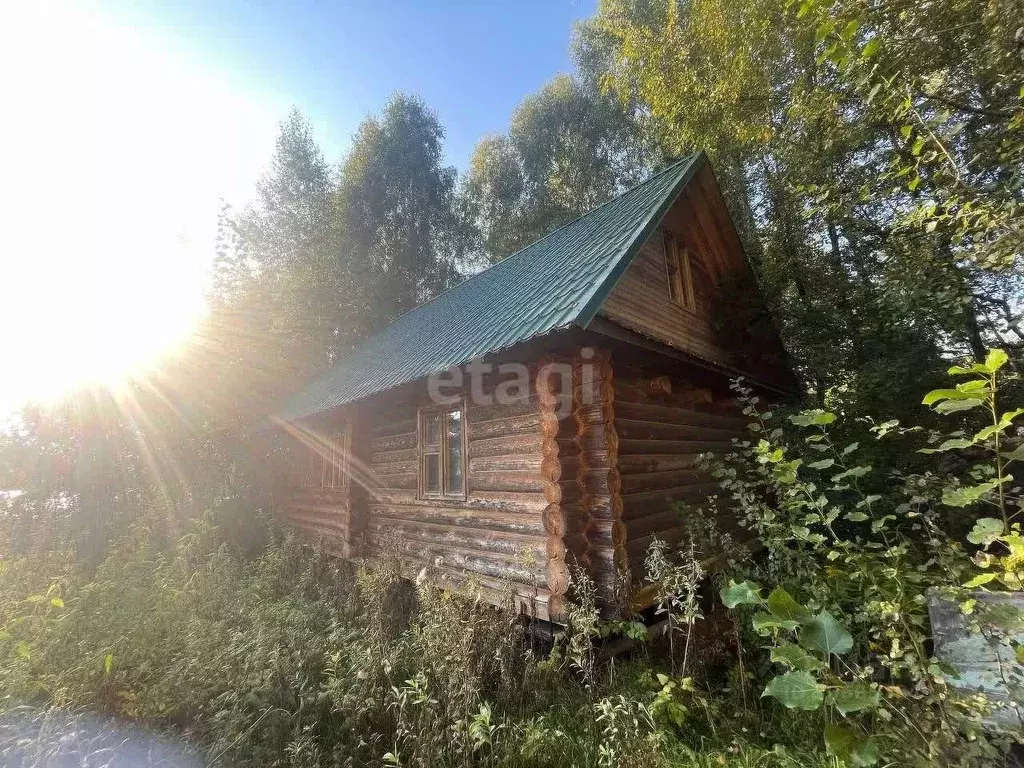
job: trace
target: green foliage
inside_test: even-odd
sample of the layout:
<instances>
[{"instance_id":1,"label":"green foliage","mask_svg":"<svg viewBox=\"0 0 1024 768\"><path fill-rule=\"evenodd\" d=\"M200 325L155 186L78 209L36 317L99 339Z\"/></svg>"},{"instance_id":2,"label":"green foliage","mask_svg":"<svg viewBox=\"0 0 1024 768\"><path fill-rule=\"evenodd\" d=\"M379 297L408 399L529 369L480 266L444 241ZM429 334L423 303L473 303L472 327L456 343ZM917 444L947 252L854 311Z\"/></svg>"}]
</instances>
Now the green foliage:
<instances>
[{"instance_id":1,"label":"green foliage","mask_svg":"<svg viewBox=\"0 0 1024 768\"><path fill-rule=\"evenodd\" d=\"M923 400L937 409L950 402L978 401L977 409L945 409L946 418L963 419L985 411L992 425L946 435L929 433L926 440L939 447L925 452L941 456L956 449L971 453L976 462L961 465L960 477L949 472L906 474L892 469L885 478L868 462L860 443L838 444L835 437L843 421L833 412L813 408L789 416L789 430L740 381L734 385L744 401L755 440L739 441L737 454L709 464L745 525L766 547L765 557L734 559L719 597L727 608L744 613L778 671L764 682L763 695L822 724L826 750L849 765L871 765L884 758L923 764L955 749L963 765L983 764L995 754L993 744L981 737L981 721L993 703L958 694L948 687L944 664L930 655L926 592L936 588L959 600L974 629L996 646L1013 642L1021 622L985 604L984 610L959 586L974 590L998 579L1007 588L1020 589L1019 525L1013 522L1018 504L1003 458L1020 440L1010 433L1018 412L998 409L999 378L1009 359L997 349L979 363L951 368L950 375L973 377L955 387L932 391ZM981 548L972 559L986 571L977 575L966 550L940 526L949 507L994 509L1007 518L979 517L966 539ZM917 433L891 421L869 427L878 441ZM962 732L971 733L971 748L959 746Z\"/></svg>"}]
</instances>

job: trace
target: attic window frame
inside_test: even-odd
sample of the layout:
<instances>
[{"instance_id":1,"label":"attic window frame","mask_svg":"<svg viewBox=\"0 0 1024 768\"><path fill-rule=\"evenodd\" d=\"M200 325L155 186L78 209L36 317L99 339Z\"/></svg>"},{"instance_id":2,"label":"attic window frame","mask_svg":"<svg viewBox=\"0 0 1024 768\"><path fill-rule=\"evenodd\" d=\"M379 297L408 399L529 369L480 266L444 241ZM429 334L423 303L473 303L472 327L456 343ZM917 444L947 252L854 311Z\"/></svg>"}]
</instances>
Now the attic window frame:
<instances>
[{"instance_id":1,"label":"attic window frame","mask_svg":"<svg viewBox=\"0 0 1024 768\"><path fill-rule=\"evenodd\" d=\"M690 252L671 232L664 230L664 245L666 276L670 298L674 304L690 312L695 312L696 306Z\"/></svg>"},{"instance_id":2,"label":"attic window frame","mask_svg":"<svg viewBox=\"0 0 1024 768\"><path fill-rule=\"evenodd\" d=\"M417 498L422 499L468 500L468 445L466 413L466 404L464 399L452 405L420 408L417 413L417 455L418 463ZM461 467L461 483L459 488L450 488L448 484L449 475L450 451L447 418L451 413L460 413L461 433L460 457ZM427 456L438 455L439 491L427 491ZM435 416L439 418L439 439L437 443L426 443L426 425L427 419Z\"/></svg>"}]
</instances>

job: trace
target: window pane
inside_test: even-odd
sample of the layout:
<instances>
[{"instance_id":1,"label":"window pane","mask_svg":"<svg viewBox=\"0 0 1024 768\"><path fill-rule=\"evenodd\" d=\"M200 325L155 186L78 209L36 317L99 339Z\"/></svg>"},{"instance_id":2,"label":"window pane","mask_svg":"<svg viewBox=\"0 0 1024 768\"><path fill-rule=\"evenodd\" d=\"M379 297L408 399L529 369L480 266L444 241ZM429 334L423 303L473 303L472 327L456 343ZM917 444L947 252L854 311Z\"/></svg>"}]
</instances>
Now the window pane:
<instances>
[{"instance_id":1,"label":"window pane","mask_svg":"<svg viewBox=\"0 0 1024 768\"><path fill-rule=\"evenodd\" d=\"M447 442L446 481L445 485L448 492L461 493L463 480L463 440L462 436L463 426L461 411L454 411L447 414Z\"/></svg>"},{"instance_id":2,"label":"window pane","mask_svg":"<svg viewBox=\"0 0 1024 768\"><path fill-rule=\"evenodd\" d=\"M440 414L432 414L424 416L424 444L429 445L437 445L440 441Z\"/></svg>"},{"instance_id":3,"label":"window pane","mask_svg":"<svg viewBox=\"0 0 1024 768\"><path fill-rule=\"evenodd\" d=\"M424 454L424 493L440 493L440 454Z\"/></svg>"}]
</instances>

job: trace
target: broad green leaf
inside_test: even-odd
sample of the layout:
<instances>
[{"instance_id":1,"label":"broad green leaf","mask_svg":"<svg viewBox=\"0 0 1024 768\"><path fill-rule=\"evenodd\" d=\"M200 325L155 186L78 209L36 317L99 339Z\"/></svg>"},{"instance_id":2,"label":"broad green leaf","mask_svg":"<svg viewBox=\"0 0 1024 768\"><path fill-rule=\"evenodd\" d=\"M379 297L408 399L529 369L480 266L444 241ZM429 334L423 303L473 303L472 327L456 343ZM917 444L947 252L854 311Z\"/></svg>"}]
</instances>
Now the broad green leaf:
<instances>
[{"instance_id":1,"label":"broad green leaf","mask_svg":"<svg viewBox=\"0 0 1024 768\"><path fill-rule=\"evenodd\" d=\"M935 409L938 413L945 415L972 409L983 406L984 402L982 400L973 398L958 400L947 400L939 403Z\"/></svg>"},{"instance_id":2,"label":"broad green leaf","mask_svg":"<svg viewBox=\"0 0 1024 768\"><path fill-rule=\"evenodd\" d=\"M1002 453L1001 456L1009 462L1012 461L1024 461L1024 445L1021 445L1011 451Z\"/></svg>"},{"instance_id":3,"label":"broad green leaf","mask_svg":"<svg viewBox=\"0 0 1024 768\"><path fill-rule=\"evenodd\" d=\"M936 389L927 393L922 400L922 404L928 406L940 401L950 399L957 400L969 398L971 396L957 389Z\"/></svg>"},{"instance_id":4,"label":"broad green leaf","mask_svg":"<svg viewBox=\"0 0 1024 768\"><path fill-rule=\"evenodd\" d=\"M108 653L104 658L104 674L108 676L110 675L113 669L114 663L114 653Z\"/></svg>"},{"instance_id":5,"label":"broad green leaf","mask_svg":"<svg viewBox=\"0 0 1024 768\"><path fill-rule=\"evenodd\" d=\"M826 469L834 465L835 463L834 459L828 458L817 461L809 463L807 466L813 469Z\"/></svg>"},{"instance_id":6,"label":"broad green leaf","mask_svg":"<svg viewBox=\"0 0 1024 768\"><path fill-rule=\"evenodd\" d=\"M936 448L919 449L918 453L928 454L953 450L968 448L974 445L974 441L962 438L955 438L946 440Z\"/></svg>"},{"instance_id":7,"label":"broad green leaf","mask_svg":"<svg viewBox=\"0 0 1024 768\"><path fill-rule=\"evenodd\" d=\"M1004 350L996 348L989 351L985 361L984 365L988 372L994 373L1008 362L1008 355Z\"/></svg>"},{"instance_id":8,"label":"broad green leaf","mask_svg":"<svg viewBox=\"0 0 1024 768\"><path fill-rule=\"evenodd\" d=\"M989 517L984 517L978 519L970 532L967 536L967 540L972 543L978 545L987 546L1004 534L1004 524L1002 520Z\"/></svg>"},{"instance_id":9,"label":"broad green leaf","mask_svg":"<svg viewBox=\"0 0 1024 768\"><path fill-rule=\"evenodd\" d=\"M15 651L20 658L29 659L30 657L30 650L28 644L23 640L18 642L15 648Z\"/></svg>"},{"instance_id":10,"label":"broad green leaf","mask_svg":"<svg viewBox=\"0 0 1024 768\"><path fill-rule=\"evenodd\" d=\"M803 627L800 637L800 641L803 646L812 650L817 650L827 654L844 654L853 648L853 638L844 626L834 616L822 609L811 621Z\"/></svg>"},{"instance_id":11,"label":"broad green leaf","mask_svg":"<svg viewBox=\"0 0 1024 768\"><path fill-rule=\"evenodd\" d=\"M740 583L730 580L730 584L719 592L723 603L727 608L732 609L741 604L760 604L762 600L759 593L761 588L755 583L748 581L744 581Z\"/></svg>"},{"instance_id":12,"label":"broad green leaf","mask_svg":"<svg viewBox=\"0 0 1024 768\"><path fill-rule=\"evenodd\" d=\"M761 696L772 696L789 709L816 710L821 706L823 699L823 693L821 687L809 672L801 670L786 673L771 680Z\"/></svg>"},{"instance_id":13,"label":"broad green leaf","mask_svg":"<svg viewBox=\"0 0 1024 768\"><path fill-rule=\"evenodd\" d=\"M978 501L1001 484L1013 479L1009 475L972 486L965 486L949 488L944 491L942 497L942 503L954 507L966 507Z\"/></svg>"},{"instance_id":14,"label":"broad green leaf","mask_svg":"<svg viewBox=\"0 0 1024 768\"><path fill-rule=\"evenodd\" d=\"M969 589L973 589L988 583L996 578L997 574L993 572L985 572L978 575L964 583L962 587Z\"/></svg>"},{"instance_id":15,"label":"broad green leaf","mask_svg":"<svg viewBox=\"0 0 1024 768\"><path fill-rule=\"evenodd\" d=\"M782 664L796 670L813 671L824 667L824 663L796 644L790 643L784 643L776 647L772 648L770 657L771 661Z\"/></svg>"},{"instance_id":16,"label":"broad green leaf","mask_svg":"<svg viewBox=\"0 0 1024 768\"><path fill-rule=\"evenodd\" d=\"M866 43L861 52L863 57L868 58L874 56L877 52L880 46L880 40L878 36L874 37ZM872 91L876 93L881 84L879 82Z\"/></svg>"},{"instance_id":17,"label":"broad green leaf","mask_svg":"<svg viewBox=\"0 0 1024 768\"><path fill-rule=\"evenodd\" d=\"M813 426L822 426L830 424L834 422L837 416L833 413L827 412L821 409L804 410L797 414L790 416L790 422L796 426L804 427Z\"/></svg>"},{"instance_id":18,"label":"broad green leaf","mask_svg":"<svg viewBox=\"0 0 1024 768\"><path fill-rule=\"evenodd\" d=\"M794 630L800 626L800 622L790 619L783 619L768 613L762 612L757 612L752 619L752 626L754 630L760 634L766 634L775 629Z\"/></svg>"},{"instance_id":19,"label":"broad green leaf","mask_svg":"<svg viewBox=\"0 0 1024 768\"><path fill-rule=\"evenodd\" d=\"M53 607L58 608L64 608L65 605L62 599L58 597L54 597L50 599L50 603Z\"/></svg>"},{"instance_id":20,"label":"broad green leaf","mask_svg":"<svg viewBox=\"0 0 1024 768\"><path fill-rule=\"evenodd\" d=\"M794 621L804 623L811 620L811 612L800 604L782 587L776 587L767 598L767 607L769 612L778 619Z\"/></svg>"},{"instance_id":21,"label":"broad green leaf","mask_svg":"<svg viewBox=\"0 0 1024 768\"><path fill-rule=\"evenodd\" d=\"M865 682L854 682L829 692L829 702L844 716L852 712L876 708L880 702L880 693Z\"/></svg>"},{"instance_id":22,"label":"broad green leaf","mask_svg":"<svg viewBox=\"0 0 1024 768\"><path fill-rule=\"evenodd\" d=\"M847 728L836 724L827 724L825 730L825 742L828 753L857 768L874 765L878 760L878 749L873 737L864 737Z\"/></svg>"}]
</instances>

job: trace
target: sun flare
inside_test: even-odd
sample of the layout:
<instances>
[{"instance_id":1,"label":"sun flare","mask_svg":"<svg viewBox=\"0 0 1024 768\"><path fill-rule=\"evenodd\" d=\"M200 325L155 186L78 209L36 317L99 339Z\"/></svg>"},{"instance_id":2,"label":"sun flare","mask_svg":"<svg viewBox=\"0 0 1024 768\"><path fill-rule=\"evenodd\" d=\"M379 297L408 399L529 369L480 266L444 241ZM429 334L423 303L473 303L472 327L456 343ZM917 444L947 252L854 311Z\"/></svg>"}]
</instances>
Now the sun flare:
<instances>
[{"instance_id":1,"label":"sun flare","mask_svg":"<svg viewBox=\"0 0 1024 768\"><path fill-rule=\"evenodd\" d=\"M7 75L7 117L0 127L3 177L0 204L5 219L0 258L0 413L25 400L50 400L81 383L111 383L143 366L186 337L202 315L220 200L244 200L270 151L281 106L265 104L222 82L140 30L121 27L68 5L24 4L10 16L0 51L0 64Z\"/></svg>"}]
</instances>

